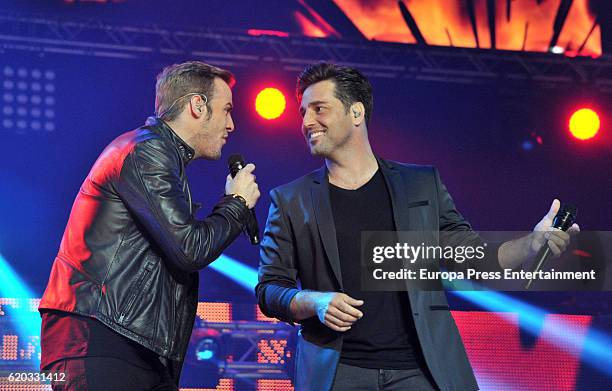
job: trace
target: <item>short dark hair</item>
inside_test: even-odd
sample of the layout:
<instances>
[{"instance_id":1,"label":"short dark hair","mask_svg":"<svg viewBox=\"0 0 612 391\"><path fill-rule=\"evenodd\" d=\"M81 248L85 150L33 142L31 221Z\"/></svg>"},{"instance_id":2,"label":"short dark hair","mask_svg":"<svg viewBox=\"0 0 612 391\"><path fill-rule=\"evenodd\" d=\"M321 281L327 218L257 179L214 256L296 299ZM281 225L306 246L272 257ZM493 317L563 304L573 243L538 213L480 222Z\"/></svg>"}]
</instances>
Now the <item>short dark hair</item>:
<instances>
[{"instance_id":1,"label":"short dark hair","mask_svg":"<svg viewBox=\"0 0 612 391\"><path fill-rule=\"evenodd\" d=\"M210 116L210 102L213 97L215 77L224 80L231 88L235 83L235 79L232 73L226 70L198 61L190 61L178 64L175 64L165 67L157 77L156 88L155 114L165 120L170 121L175 119L181 112L189 100L175 101L185 95L191 93L201 93L207 96L207 107Z\"/></svg>"},{"instance_id":2,"label":"short dark hair","mask_svg":"<svg viewBox=\"0 0 612 391\"><path fill-rule=\"evenodd\" d=\"M316 83L327 80L333 81L335 85L335 95L343 104L347 113L354 102L361 102L365 108L365 116L366 124L369 124L373 107L373 103L372 86L365 76L356 69L330 63L321 62L306 67L298 77L297 82L296 94L299 102L301 100L304 92L308 87Z\"/></svg>"}]
</instances>

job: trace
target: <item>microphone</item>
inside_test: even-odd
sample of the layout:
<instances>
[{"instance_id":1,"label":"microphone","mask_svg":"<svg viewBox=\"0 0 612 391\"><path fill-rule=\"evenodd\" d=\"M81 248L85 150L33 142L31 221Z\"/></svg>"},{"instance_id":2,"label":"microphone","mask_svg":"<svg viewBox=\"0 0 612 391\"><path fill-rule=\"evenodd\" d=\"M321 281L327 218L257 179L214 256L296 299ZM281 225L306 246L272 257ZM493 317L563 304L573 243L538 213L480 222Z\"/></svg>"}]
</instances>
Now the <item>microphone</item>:
<instances>
[{"instance_id":1,"label":"microphone","mask_svg":"<svg viewBox=\"0 0 612 391\"><path fill-rule=\"evenodd\" d=\"M553 220L552 227L565 231L571 227L575 221L577 212L576 206L569 204L563 204L560 208ZM545 243L538 253L535 259L534 265L532 268L532 272L536 273L540 270L544 263L551 255L551 250L547 241ZM534 278L533 277L526 283L525 289L529 289L533 282Z\"/></svg>"},{"instance_id":2,"label":"microphone","mask_svg":"<svg viewBox=\"0 0 612 391\"><path fill-rule=\"evenodd\" d=\"M250 217L246 224L246 233L249 238L252 245L258 245L260 241L259 236L259 228L255 212L253 207L250 211ZM236 175L245 165L243 156L240 154L234 154L229 157L228 162L228 166L231 177L234 178Z\"/></svg>"}]
</instances>

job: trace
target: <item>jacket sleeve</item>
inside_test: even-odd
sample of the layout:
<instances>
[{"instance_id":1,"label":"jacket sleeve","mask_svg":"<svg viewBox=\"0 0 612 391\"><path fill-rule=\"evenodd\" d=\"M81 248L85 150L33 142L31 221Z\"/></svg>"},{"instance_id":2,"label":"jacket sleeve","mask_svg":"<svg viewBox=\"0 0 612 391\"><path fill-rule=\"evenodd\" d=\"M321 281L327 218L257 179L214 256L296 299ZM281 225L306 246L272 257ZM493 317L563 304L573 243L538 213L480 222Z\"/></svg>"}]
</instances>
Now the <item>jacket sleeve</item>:
<instances>
[{"instance_id":1,"label":"jacket sleeve","mask_svg":"<svg viewBox=\"0 0 612 391\"><path fill-rule=\"evenodd\" d=\"M297 284L298 273L295 262L293 236L281 206L280 197L276 190L270 191L271 204L260 250L259 282L255 289L260 309L266 316L273 317L293 325L290 310L290 302L299 291Z\"/></svg>"},{"instance_id":2,"label":"jacket sleeve","mask_svg":"<svg viewBox=\"0 0 612 391\"><path fill-rule=\"evenodd\" d=\"M212 213L203 220L196 220L192 215L189 201L181 183L179 156L168 149L169 147L163 140L153 138L137 144L125 158L116 186L118 194L134 217L164 254L167 261L180 270L192 272L202 269L216 259L222 252L241 232L248 215L248 208L238 200L231 197L224 197L213 209Z\"/></svg>"}]
</instances>

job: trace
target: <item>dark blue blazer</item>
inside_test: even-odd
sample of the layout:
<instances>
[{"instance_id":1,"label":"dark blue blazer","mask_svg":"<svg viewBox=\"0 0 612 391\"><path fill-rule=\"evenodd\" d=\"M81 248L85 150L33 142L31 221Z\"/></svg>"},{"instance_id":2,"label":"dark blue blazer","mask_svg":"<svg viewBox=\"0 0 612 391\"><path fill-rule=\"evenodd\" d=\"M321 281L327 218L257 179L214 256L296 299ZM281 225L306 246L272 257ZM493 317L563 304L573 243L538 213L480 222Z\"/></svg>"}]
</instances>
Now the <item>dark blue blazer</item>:
<instances>
[{"instance_id":1,"label":"dark blue blazer","mask_svg":"<svg viewBox=\"0 0 612 391\"><path fill-rule=\"evenodd\" d=\"M290 301L298 291L298 279L302 289L339 292L343 290L335 227L330 203L327 171L324 167L297 180L274 189L270 193L272 201L260 252L259 283L256 288L259 306L265 315L293 324L289 308ZM407 165L379 159L379 165L390 193L396 229L400 231L471 231L470 225L456 209L435 168L428 166ZM439 389L446 391L478 390L478 386L443 291L408 291L412 314L427 366ZM296 353L295 390L328 390L332 386L342 346L343 334L331 330L314 317L301 321Z\"/></svg>"}]
</instances>

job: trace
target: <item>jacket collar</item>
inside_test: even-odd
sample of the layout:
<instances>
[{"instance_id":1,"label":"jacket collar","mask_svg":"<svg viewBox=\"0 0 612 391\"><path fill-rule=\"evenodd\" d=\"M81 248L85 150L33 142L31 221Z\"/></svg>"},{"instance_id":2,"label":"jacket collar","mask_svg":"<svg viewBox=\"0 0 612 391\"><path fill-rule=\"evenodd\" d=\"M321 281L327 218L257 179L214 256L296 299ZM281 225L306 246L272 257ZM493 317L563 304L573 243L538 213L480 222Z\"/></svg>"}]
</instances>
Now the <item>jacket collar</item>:
<instances>
[{"instance_id":1,"label":"jacket collar","mask_svg":"<svg viewBox=\"0 0 612 391\"><path fill-rule=\"evenodd\" d=\"M320 184L329 183L328 176L328 170L326 165L323 165L320 169L314 170L312 178L315 183ZM379 166L382 172L385 176L392 173L395 168L392 163L377 156L375 156Z\"/></svg>"},{"instance_id":2,"label":"jacket collar","mask_svg":"<svg viewBox=\"0 0 612 391\"><path fill-rule=\"evenodd\" d=\"M148 117L145 123L145 126L159 131L163 135L169 138L179 151L183 165L187 165L194 158L195 154L195 150L191 147L177 135L174 131L166 122L161 119L157 117Z\"/></svg>"}]
</instances>

